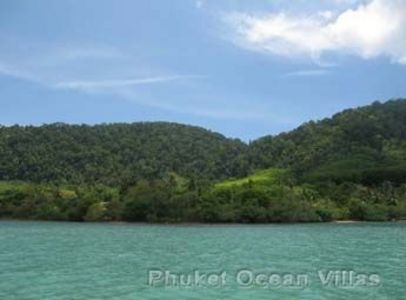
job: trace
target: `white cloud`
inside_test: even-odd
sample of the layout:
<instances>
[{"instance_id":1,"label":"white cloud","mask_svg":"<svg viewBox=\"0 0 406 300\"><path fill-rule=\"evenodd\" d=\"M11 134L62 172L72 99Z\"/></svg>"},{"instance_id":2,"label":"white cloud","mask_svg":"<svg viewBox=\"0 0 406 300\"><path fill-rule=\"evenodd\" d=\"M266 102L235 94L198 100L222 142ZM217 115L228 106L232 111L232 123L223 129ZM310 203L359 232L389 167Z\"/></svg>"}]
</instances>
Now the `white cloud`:
<instances>
[{"instance_id":1,"label":"white cloud","mask_svg":"<svg viewBox=\"0 0 406 300\"><path fill-rule=\"evenodd\" d=\"M155 84L187 79L201 78L203 76L193 75L180 75L164 70L152 67L124 53L118 49L107 45L86 45L78 46L77 43L50 44L38 42L30 46L36 51L31 51L27 48L17 47L12 51L0 45L0 75L10 77L21 80L33 82L49 88L75 90L85 92L104 92L108 90L133 87L138 85Z\"/></svg>"},{"instance_id":2,"label":"white cloud","mask_svg":"<svg viewBox=\"0 0 406 300\"><path fill-rule=\"evenodd\" d=\"M33 75L26 71L23 71L13 66L0 62L0 75L28 81L31 81L39 83L40 81L37 77Z\"/></svg>"},{"instance_id":3,"label":"white cloud","mask_svg":"<svg viewBox=\"0 0 406 300\"><path fill-rule=\"evenodd\" d=\"M363 1L361 0L334 0L332 1L338 4L353 4Z\"/></svg>"},{"instance_id":4,"label":"white cloud","mask_svg":"<svg viewBox=\"0 0 406 300\"><path fill-rule=\"evenodd\" d=\"M77 90L90 91L100 91L104 90L109 89L119 88L132 86L166 82L184 79L188 79L201 77L203 76L191 75L177 75L175 76L163 76L142 78L130 79L101 80L95 81L65 81L54 84L55 88L61 88Z\"/></svg>"},{"instance_id":5,"label":"white cloud","mask_svg":"<svg viewBox=\"0 0 406 300\"><path fill-rule=\"evenodd\" d=\"M324 69L316 69L312 70L301 70L288 73L283 76L284 77L308 77L321 76L329 74L330 72Z\"/></svg>"},{"instance_id":6,"label":"white cloud","mask_svg":"<svg viewBox=\"0 0 406 300\"><path fill-rule=\"evenodd\" d=\"M318 12L318 16L319 16L324 19L327 20L331 20L334 16L334 12L333 12L329 10L325 10L327 11L322 11Z\"/></svg>"},{"instance_id":7,"label":"white cloud","mask_svg":"<svg viewBox=\"0 0 406 300\"><path fill-rule=\"evenodd\" d=\"M204 5L204 4L203 0L198 0L195 2L196 8L198 8L199 9L203 7Z\"/></svg>"},{"instance_id":8,"label":"white cloud","mask_svg":"<svg viewBox=\"0 0 406 300\"><path fill-rule=\"evenodd\" d=\"M372 0L366 4L362 4L353 9L348 9L335 15L331 12L321 12L308 16L287 15L282 13L261 16L245 14L230 14L227 19L237 32L236 42L240 45L253 50L289 57L304 57L318 58L325 52L338 52L356 55L366 59L382 56L389 57L393 62L405 63L406 59L406 0Z\"/></svg>"},{"instance_id":9,"label":"white cloud","mask_svg":"<svg viewBox=\"0 0 406 300\"><path fill-rule=\"evenodd\" d=\"M269 120L270 116L275 121L282 124L293 124L293 121L272 116L270 113L265 111L264 108L257 107L251 103L248 105L241 104L237 107L223 102L219 99L209 102L205 99L197 96L192 98L186 98L182 97L171 99L171 102L164 99L151 96L146 98L141 96L135 89L113 89L108 92L130 102L171 112L199 116L207 117L215 119L240 120L240 121L251 120Z\"/></svg>"},{"instance_id":10,"label":"white cloud","mask_svg":"<svg viewBox=\"0 0 406 300\"><path fill-rule=\"evenodd\" d=\"M21 80L33 82L54 89L66 89L87 92L102 92L110 90L118 90L122 88L126 88L139 85L154 84L162 83L179 80L188 79L203 78L203 76L195 75L179 75L165 76L145 77L126 79L90 80L69 80L56 82L50 77L45 77L41 74L36 74L18 67L8 65L0 62L0 75L15 78Z\"/></svg>"}]
</instances>

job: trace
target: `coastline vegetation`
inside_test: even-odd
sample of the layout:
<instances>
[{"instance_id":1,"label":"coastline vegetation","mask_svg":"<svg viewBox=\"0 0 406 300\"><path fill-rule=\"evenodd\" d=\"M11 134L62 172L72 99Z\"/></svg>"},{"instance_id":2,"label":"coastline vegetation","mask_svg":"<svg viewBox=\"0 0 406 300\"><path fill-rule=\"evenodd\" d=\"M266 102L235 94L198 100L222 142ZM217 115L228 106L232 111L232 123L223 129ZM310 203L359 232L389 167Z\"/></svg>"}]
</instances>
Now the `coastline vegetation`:
<instances>
[{"instance_id":1,"label":"coastline vegetation","mask_svg":"<svg viewBox=\"0 0 406 300\"><path fill-rule=\"evenodd\" d=\"M273 178L268 181L234 180L214 185L198 185L185 180L177 181L172 175L165 179L148 181L142 180L133 185L126 187L114 188L103 185L66 186L17 182L0 182L0 218L72 221L109 221L154 222L264 223L275 222L326 222L336 220L383 221L406 219L406 185L394 186L388 181L378 186L369 187L353 183L336 184L329 182L318 185L308 184L291 185L290 178L285 175L277 180ZM269 174L280 173L280 170L273 172L269 170ZM263 172L257 177L262 178Z\"/></svg>"}]
</instances>

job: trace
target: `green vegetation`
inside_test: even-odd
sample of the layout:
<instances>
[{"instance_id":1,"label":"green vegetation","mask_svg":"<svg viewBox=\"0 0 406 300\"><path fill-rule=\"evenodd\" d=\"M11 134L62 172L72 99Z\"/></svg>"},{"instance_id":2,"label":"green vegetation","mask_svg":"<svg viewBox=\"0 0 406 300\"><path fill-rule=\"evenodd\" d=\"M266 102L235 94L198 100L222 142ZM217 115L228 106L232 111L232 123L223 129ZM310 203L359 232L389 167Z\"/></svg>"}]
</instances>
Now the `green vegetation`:
<instances>
[{"instance_id":1,"label":"green vegetation","mask_svg":"<svg viewBox=\"0 0 406 300\"><path fill-rule=\"evenodd\" d=\"M228 139L221 135L201 128L171 123L150 123L118 124L89 126L85 125L77 125L55 124L38 127L28 126L24 127L20 126L0 127L0 180L18 180L39 183L78 184L92 184L96 183L111 186L118 186L124 183L130 183L143 179L156 179L161 178L171 171L185 177L202 177L211 180L226 178L232 176L241 176L246 175L245 167L240 156L247 150L247 145L238 140Z\"/></svg>"},{"instance_id":2,"label":"green vegetation","mask_svg":"<svg viewBox=\"0 0 406 300\"><path fill-rule=\"evenodd\" d=\"M235 179L231 179L220 182L214 185L217 188L227 188L240 187L246 184L265 185L273 185L279 183L279 181L283 179L286 174L287 176L287 170L274 168L272 169L268 169L259 171L246 177Z\"/></svg>"},{"instance_id":3,"label":"green vegetation","mask_svg":"<svg viewBox=\"0 0 406 300\"><path fill-rule=\"evenodd\" d=\"M350 219L379 221L406 218L406 100L396 100L345 111L325 120L307 123L290 132L258 139L248 145L201 128L170 123L144 123L99 125L95 126L55 124L38 127L28 126L0 127L0 218L82 221L186 222L236 222L255 223L278 222L313 222Z\"/></svg>"},{"instance_id":4,"label":"green vegetation","mask_svg":"<svg viewBox=\"0 0 406 300\"><path fill-rule=\"evenodd\" d=\"M377 102L369 106L344 111L328 119L317 122L309 122L290 132L281 134L275 137L268 136L255 141L250 145L249 154L249 165L258 169L262 169L271 167L290 168L299 180L308 182L333 181L337 183L350 182L356 182L366 185L379 184L387 180L397 184L404 183L406 176L406 100L396 100L382 104Z\"/></svg>"}]
</instances>

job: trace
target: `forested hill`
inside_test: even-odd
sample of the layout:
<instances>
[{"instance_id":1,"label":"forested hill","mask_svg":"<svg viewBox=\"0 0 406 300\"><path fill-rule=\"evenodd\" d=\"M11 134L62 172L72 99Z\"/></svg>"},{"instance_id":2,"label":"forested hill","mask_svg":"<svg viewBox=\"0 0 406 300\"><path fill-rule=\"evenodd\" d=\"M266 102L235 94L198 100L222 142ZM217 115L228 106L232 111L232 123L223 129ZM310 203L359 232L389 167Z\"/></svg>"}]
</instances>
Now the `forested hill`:
<instances>
[{"instance_id":1,"label":"forested hill","mask_svg":"<svg viewBox=\"0 0 406 300\"><path fill-rule=\"evenodd\" d=\"M380 221L406 219L406 100L397 100L344 111L328 119L307 123L290 132L258 139L248 145L201 128L171 123L143 123L98 125L94 126L55 124L36 127L0 127L0 218L89 221L193 222L300 222L342 220L363 220Z\"/></svg>"},{"instance_id":2,"label":"forested hill","mask_svg":"<svg viewBox=\"0 0 406 300\"><path fill-rule=\"evenodd\" d=\"M239 140L228 139L219 134L211 132L202 128L171 123L160 122L148 123L96 125L97 126L80 125L52 124L38 127L28 126L22 126L0 127L0 180L17 180L37 182L72 183L100 183L108 185L116 185L141 179L161 178L171 171L189 178L200 177L208 179L219 179L227 177L244 175L245 168L242 163L241 156L245 151L247 146Z\"/></svg>"},{"instance_id":3,"label":"forested hill","mask_svg":"<svg viewBox=\"0 0 406 300\"><path fill-rule=\"evenodd\" d=\"M260 169L272 167L292 168L303 180L312 181L360 182L364 184L375 184L385 181L389 181L402 183L406 181L406 100L395 100L384 103L376 102L371 105L354 109L349 109L335 115L331 118L322 120L318 122L309 122L290 132L273 137L269 136L254 141L250 146L249 164L254 168Z\"/></svg>"},{"instance_id":4,"label":"forested hill","mask_svg":"<svg viewBox=\"0 0 406 300\"><path fill-rule=\"evenodd\" d=\"M18 180L36 182L66 184L99 183L111 186L127 185L142 179L146 180L162 178L173 172L187 179L199 178L209 181L217 181L231 177L242 177L256 170L271 168L282 168L292 170L298 180L314 182L327 181L344 182L358 182L364 184L377 184L384 181L404 182L406 177L406 100L397 100L384 103L375 102L371 105L359 108L346 110L330 118L315 122L309 122L288 133L260 138L248 145L238 140L229 139L219 134L198 127L162 122L153 122L126 124L88 125L68 125L59 123L37 127L31 126L22 126L0 127L0 181Z\"/></svg>"}]
</instances>

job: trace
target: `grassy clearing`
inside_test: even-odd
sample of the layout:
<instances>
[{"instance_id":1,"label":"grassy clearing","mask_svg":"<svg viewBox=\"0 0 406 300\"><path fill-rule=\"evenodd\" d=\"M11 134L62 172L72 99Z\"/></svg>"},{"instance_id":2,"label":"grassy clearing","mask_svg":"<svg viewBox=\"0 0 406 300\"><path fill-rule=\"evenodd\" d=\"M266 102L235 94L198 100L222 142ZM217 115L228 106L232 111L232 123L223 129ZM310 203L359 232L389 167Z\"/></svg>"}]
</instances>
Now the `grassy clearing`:
<instances>
[{"instance_id":1,"label":"grassy clearing","mask_svg":"<svg viewBox=\"0 0 406 300\"><path fill-rule=\"evenodd\" d=\"M243 178L237 179L226 180L216 184L215 188L225 188L238 187L250 183L262 185L269 185L277 183L280 181L281 177L287 173L287 170L283 169L271 168L273 169L268 169L259 171L249 176Z\"/></svg>"},{"instance_id":2,"label":"grassy clearing","mask_svg":"<svg viewBox=\"0 0 406 300\"><path fill-rule=\"evenodd\" d=\"M0 193L5 192L12 190L22 190L28 187L29 185L28 183L13 181L0 181Z\"/></svg>"}]
</instances>

